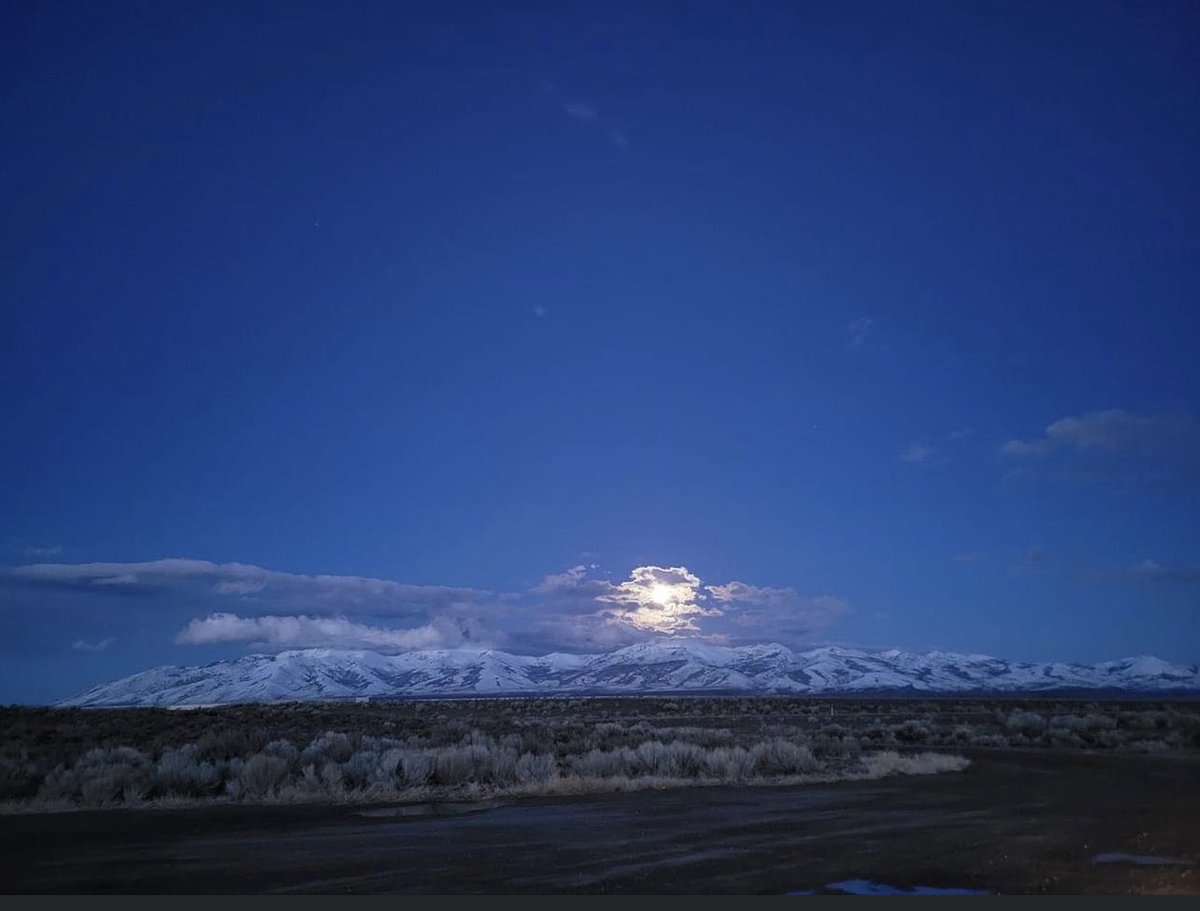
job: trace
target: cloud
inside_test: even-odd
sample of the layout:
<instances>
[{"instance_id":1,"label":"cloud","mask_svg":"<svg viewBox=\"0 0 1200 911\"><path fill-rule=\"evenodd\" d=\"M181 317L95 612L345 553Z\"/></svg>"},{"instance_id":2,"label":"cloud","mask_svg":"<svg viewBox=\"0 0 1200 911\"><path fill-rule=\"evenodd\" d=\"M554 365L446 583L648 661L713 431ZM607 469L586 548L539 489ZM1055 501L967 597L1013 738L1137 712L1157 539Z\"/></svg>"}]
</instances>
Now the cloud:
<instances>
[{"instance_id":1,"label":"cloud","mask_svg":"<svg viewBox=\"0 0 1200 911\"><path fill-rule=\"evenodd\" d=\"M1195 456L1198 442L1195 423L1190 417L1138 416L1121 409L1110 409L1060 418L1047 426L1043 436L1028 440L1012 439L1003 444L1001 454L1014 457L1044 457L1056 452L1115 454L1189 453Z\"/></svg>"},{"instance_id":2,"label":"cloud","mask_svg":"<svg viewBox=\"0 0 1200 911\"><path fill-rule=\"evenodd\" d=\"M847 346L853 348L861 347L875 327L875 323L874 319L867 317L860 317L850 322L847 326L848 339Z\"/></svg>"},{"instance_id":3,"label":"cloud","mask_svg":"<svg viewBox=\"0 0 1200 911\"><path fill-rule=\"evenodd\" d=\"M169 624L179 644L283 649L321 646L399 651L415 648L501 645L527 651L613 648L662 636L685 636L712 642L744 641L749 636L798 645L813 630L828 626L850 610L845 601L832 596L806 596L789 587L762 587L743 582L708 583L686 566L645 564L633 567L625 579L612 580L594 564L580 563L545 577L522 591L494 592L462 587L411 585L383 578L286 573L249 564L175 558L136 563L32 564L0 572L0 584L43 587L65 605L95 611L98 597L109 611L113 599L132 599L130 609Z\"/></svg>"},{"instance_id":4,"label":"cloud","mask_svg":"<svg viewBox=\"0 0 1200 911\"><path fill-rule=\"evenodd\" d=\"M44 547L32 546L28 546L21 549L21 553L25 556L30 558L41 559L56 556L62 553L63 549L61 546L48 546Z\"/></svg>"},{"instance_id":5,"label":"cloud","mask_svg":"<svg viewBox=\"0 0 1200 911\"><path fill-rule=\"evenodd\" d=\"M599 115L597 109L591 105L587 103L579 101L568 101L561 105L562 110L569 116L577 120L588 122L595 121Z\"/></svg>"},{"instance_id":6,"label":"cloud","mask_svg":"<svg viewBox=\"0 0 1200 911\"><path fill-rule=\"evenodd\" d=\"M612 587L610 591L599 596L597 600L618 605L608 613L611 618L638 629L661 634L674 635L686 632L698 632L697 617L720 616L720 610L700 604L701 579L684 567L663 567L648 565L634 568L628 580Z\"/></svg>"},{"instance_id":7,"label":"cloud","mask_svg":"<svg viewBox=\"0 0 1200 911\"><path fill-rule=\"evenodd\" d=\"M947 434L947 439L954 441L960 441L967 438L973 434L973 430L967 426L953 430Z\"/></svg>"},{"instance_id":8,"label":"cloud","mask_svg":"<svg viewBox=\"0 0 1200 911\"><path fill-rule=\"evenodd\" d=\"M203 560L174 558L138 563L33 564L10 569L8 576L32 584L133 595L186 590L224 598L255 599L265 603L278 599L310 611L344 613L407 614L473 604L487 599L491 593L462 587L410 585L385 579L344 575L303 575L270 570L252 564L232 563L219 564Z\"/></svg>"},{"instance_id":9,"label":"cloud","mask_svg":"<svg viewBox=\"0 0 1200 911\"><path fill-rule=\"evenodd\" d=\"M96 641L91 641L83 639L76 640L70 645L73 650L93 653L107 651L117 640L113 637L107 637Z\"/></svg>"},{"instance_id":10,"label":"cloud","mask_svg":"<svg viewBox=\"0 0 1200 911\"><path fill-rule=\"evenodd\" d=\"M985 559L984 553L976 552L968 552L955 555L954 559L956 563L965 564L973 564L981 562Z\"/></svg>"},{"instance_id":11,"label":"cloud","mask_svg":"<svg viewBox=\"0 0 1200 911\"><path fill-rule=\"evenodd\" d=\"M609 651L655 638L655 634L628 624L606 612L594 612L586 615L569 617L553 615L535 621L527 635L518 638L527 644L532 651L541 652L551 649L565 649L589 652Z\"/></svg>"},{"instance_id":12,"label":"cloud","mask_svg":"<svg viewBox=\"0 0 1200 911\"><path fill-rule=\"evenodd\" d=\"M216 645L243 644L275 650L321 647L364 649L387 652L395 652L462 645L469 638L463 632L443 624L431 624L409 629L384 628L354 622L343 617L277 616L242 617L231 613L213 613L201 619L193 619L177 634L175 642L185 645Z\"/></svg>"},{"instance_id":13,"label":"cloud","mask_svg":"<svg viewBox=\"0 0 1200 911\"><path fill-rule=\"evenodd\" d=\"M1046 441L1025 441L1014 439L1006 442L1001 449L1002 455L1015 456L1040 456L1047 455L1051 450L1051 445Z\"/></svg>"},{"instance_id":14,"label":"cloud","mask_svg":"<svg viewBox=\"0 0 1200 911\"><path fill-rule=\"evenodd\" d=\"M541 305L535 305L532 309L532 313L539 318L543 318L547 316L547 311L545 307Z\"/></svg>"},{"instance_id":15,"label":"cloud","mask_svg":"<svg viewBox=\"0 0 1200 911\"><path fill-rule=\"evenodd\" d=\"M561 573L548 575L530 589L526 595L516 594L509 597L518 601L532 597L538 611L567 614L579 614L599 611L602 599L613 597L618 591L618 587L608 580L589 576L589 568L581 564L572 567Z\"/></svg>"},{"instance_id":16,"label":"cloud","mask_svg":"<svg viewBox=\"0 0 1200 911\"><path fill-rule=\"evenodd\" d=\"M1137 577L1145 580L1196 583L1200 583L1200 565L1176 566L1167 565L1152 559L1146 559L1135 565L1132 569L1132 573Z\"/></svg>"},{"instance_id":17,"label":"cloud","mask_svg":"<svg viewBox=\"0 0 1200 911\"><path fill-rule=\"evenodd\" d=\"M1159 425L1156 419L1137 417L1118 408L1074 417L1067 417L1054 422L1046 428L1046 441L1058 445L1069 445L1084 449L1101 449L1113 451L1136 445L1143 439L1156 433Z\"/></svg>"},{"instance_id":18,"label":"cloud","mask_svg":"<svg viewBox=\"0 0 1200 911\"><path fill-rule=\"evenodd\" d=\"M1161 577L1166 574L1168 568L1156 561L1151 559L1147 559L1134 566L1132 571L1138 575L1149 577Z\"/></svg>"},{"instance_id":19,"label":"cloud","mask_svg":"<svg viewBox=\"0 0 1200 911\"><path fill-rule=\"evenodd\" d=\"M538 594L557 593L568 591L574 592L580 589L585 583L588 570L586 566L579 564L561 573L546 575L543 580L532 587L531 591Z\"/></svg>"},{"instance_id":20,"label":"cloud","mask_svg":"<svg viewBox=\"0 0 1200 911\"><path fill-rule=\"evenodd\" d=\"M602 116L597 107L585 101L568 99L559 103L560 109L573 121L597 135L603 137L606 141L622 150L629 148L630 142L624 129L610 117Z\"/></svg>"},{"instance_id":21,"label":"cloud","mask_svg":"<svg viewBox=\"0 0 1200 911\"><path fill-rule=\"evenodd\" d=\"M1182 482L1189 483L1200 477L1200 425L1188 415L1162 415L1140 416L1118 408L1061 418L1048 425L1041 436L1028 439L1011 439L1002 445L1000 453L1012 465L1004 474L1005 481L1025 485L1047 481L1103 484L1115 495L1127 496L1148 488L1160 488Z\"/></svg>"},{"instance_id":22,"label":"cloud","mask_svg":"<svg viewBox=\"0 0 1200 911\"><path fill-rule=\"evenodd\" d=\"M804 596L791 587L764 587L738 581L710 585L685 566L642 565L633 568L624 582L616 583L590 576L590 568L579 564L561 573L548 576L530 591L543 599L535 632L556 642L585 649L609 649L660 636L690 636L714 643L770 640L802 641L812 632L830 625L851 611L846 601L832 596Z\"/></svg>"},{"instance_id":23,"label":"cloud","mask_svg":"<svg viewBox=\"0 0 1200 911\"><path fill-rule=\"evenodd\" d=\"M1032 564L1037 564L1045 561L1048 556L1046 551L1036 548L1031 548L1024 554L1022 558L1025 563Z\"/></svg>"},{"instance_id":24,"label":"cloud","mask_svg":"<svg viewBox=\"0 0 1200 911\"><path fill-rule=\"evenodd\" d=\"M767 626L805 633L825 628L851 611L848 603L842 599L828 595L810 597L802 595L790 587L762 587L735 581L719 585L707 586L708 594L731 612L737 623L743 626Z\"/></svg>"},{"instance_id":25,"label":"cloud","mask_svg":"<svg viewBox=\"0 0 1200 911\"><path fill-rule=\"evenodd\" d=\"M619 127L610 127L606 134L610 142L620 148L624 149L628 148L630 144L628 139L624 132Z\"/></svg>"},{"instance_id":26,"label":"cloud","mask_svg":"<svg viewBox=\"0 0 1200 911\"><path fill-rule=\"evenodd\" d=\"M913 441L902 451L899 457L901 461L909 463L919 463L924 462L934 455L935 451L933 448L919 441Z\"/></svg>"}]
</instances>

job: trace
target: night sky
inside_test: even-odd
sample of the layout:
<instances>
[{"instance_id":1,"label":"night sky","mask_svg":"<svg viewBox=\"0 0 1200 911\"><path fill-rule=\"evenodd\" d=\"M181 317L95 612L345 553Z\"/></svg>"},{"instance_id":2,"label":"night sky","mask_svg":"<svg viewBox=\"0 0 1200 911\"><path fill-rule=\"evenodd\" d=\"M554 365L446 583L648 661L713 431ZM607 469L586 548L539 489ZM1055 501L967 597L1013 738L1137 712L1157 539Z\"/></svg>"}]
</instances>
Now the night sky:
<instances>
[{"instance_id":1,"label":"night sky","mask_svg":"<svg viewBox=\"0 0 1200 911\"><path fill-rule=\"evenodd\" d=\"M0 701L49 701L142 668L308 646L601 651L656 637L977 652L1028 660L1094 661L1144 653L1190 664L1200 658L1200 12L1195 3L1011 2L618 4L8 2L0 14L2 327L0 335Z\"/></svg>"}]
</instances>

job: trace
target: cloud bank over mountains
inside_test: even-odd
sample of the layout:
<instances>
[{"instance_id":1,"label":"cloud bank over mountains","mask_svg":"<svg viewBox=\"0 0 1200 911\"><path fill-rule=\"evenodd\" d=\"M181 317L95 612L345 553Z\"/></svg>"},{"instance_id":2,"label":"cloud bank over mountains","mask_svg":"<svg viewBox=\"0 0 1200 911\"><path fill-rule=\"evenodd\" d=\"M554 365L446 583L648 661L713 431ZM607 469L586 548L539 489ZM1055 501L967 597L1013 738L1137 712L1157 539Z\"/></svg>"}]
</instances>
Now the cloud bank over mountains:
<instances>
[{"instance_id":1,"label":"cloud bank over mountains","mask_svg":"<svg viewBox=\"0 0 1200 911\"><path fill-rule=\"evenodd\" d=\"M717 644L736 644L770 639L800 644L851 611L846 601L832 595L807 596L790 587L759 586L739 581L709 583L685 566L636 565L621 582L601 575L597 566L580 564L549 575L523 591L502 592L464 587L408 584L389 579L344 575L308 575L272 570L250 564L175 558L135 563L41 563L15 567L4 572L7 584L65 594L82 608L96 595L126 599L166 612L188 611L173 639L178 645L239 646L268 651L315 647L364 648L391 653L430 648L499 647L533 652L612 649L665 636L684 637Z\"/></svg>"}]
</instances>

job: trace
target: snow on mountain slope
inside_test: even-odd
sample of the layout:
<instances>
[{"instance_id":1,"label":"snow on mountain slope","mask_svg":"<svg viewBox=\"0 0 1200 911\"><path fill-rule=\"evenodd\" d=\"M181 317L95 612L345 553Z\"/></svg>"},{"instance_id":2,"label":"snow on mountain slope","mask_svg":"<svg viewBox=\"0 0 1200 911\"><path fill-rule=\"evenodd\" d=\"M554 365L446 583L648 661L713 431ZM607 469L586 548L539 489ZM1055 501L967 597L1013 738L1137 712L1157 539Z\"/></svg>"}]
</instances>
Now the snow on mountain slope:
<instances>
[{"instance_id":1,"label":"snow on mountain slope","mask_svg":"<svg viewBox=\"0 0 1200 911\"><path fill-rule=\"evenodd\" d=\"M435 650L386 655L368 651L314 649L250 656L197 667L161 667L105 684L59 704L66 706L168 706L367 697L656 692L839 693L894 691L937 693L1018 692L1095 689L1141 693L1200 691L1200 667L1170 664L1154 657L1142 656L1093 665L1020 663L987 656L935 652L869 651L829 646L798 653L776 644L728 648L681 640L658 640L603 654L526 656L491 650Z\"/></svg>"}]
</instances>

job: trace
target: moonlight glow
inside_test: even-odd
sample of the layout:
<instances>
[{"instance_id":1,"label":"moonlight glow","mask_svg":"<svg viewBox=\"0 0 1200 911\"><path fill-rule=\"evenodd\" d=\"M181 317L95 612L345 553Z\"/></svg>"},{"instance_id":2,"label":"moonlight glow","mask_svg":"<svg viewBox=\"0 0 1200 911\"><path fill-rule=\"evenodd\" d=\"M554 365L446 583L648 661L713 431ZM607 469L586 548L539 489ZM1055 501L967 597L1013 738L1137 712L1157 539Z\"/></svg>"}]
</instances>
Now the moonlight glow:
<instances>
[{"instance_id":1,"label":"moonlight glow","mask_svg":"<svg viewBox=\"0 0 1200 911\"><path fill-rule=\"evenodd\" d=\"M646 565L633 568L627 580L598 595L595 600L615 606L605 611L606 623L616 624L629 629L664 635L679 635L698 632L697 618L723 616L723 610L704 591L700 578L683 566L666 566Z\"/></svg>"}]
</instances>

